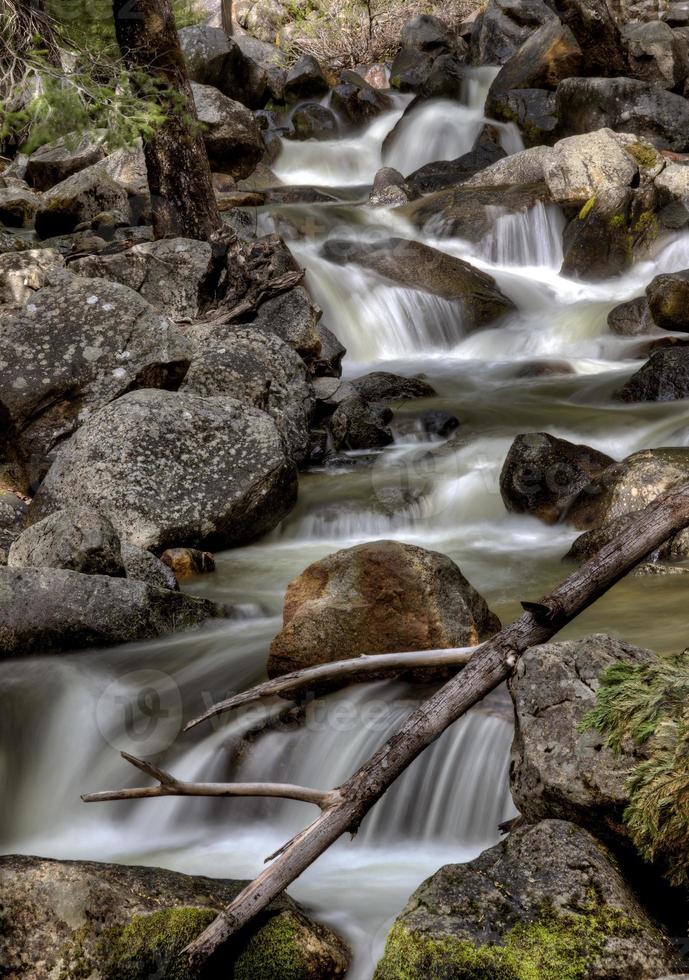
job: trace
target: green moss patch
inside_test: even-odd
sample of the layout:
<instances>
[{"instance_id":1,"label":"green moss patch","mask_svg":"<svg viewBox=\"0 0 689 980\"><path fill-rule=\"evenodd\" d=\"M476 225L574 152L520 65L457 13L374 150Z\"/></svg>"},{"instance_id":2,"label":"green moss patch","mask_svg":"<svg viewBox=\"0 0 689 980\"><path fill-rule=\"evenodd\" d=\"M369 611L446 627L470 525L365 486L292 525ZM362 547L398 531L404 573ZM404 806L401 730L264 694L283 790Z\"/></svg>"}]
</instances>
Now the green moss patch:
<instances>
[{"instance_id":1,"label":"green moss patch","mask_svg":"<svg viewBox=\"0 0 689 980\"><path fill-rule=\"evenodd\" d=\"M646 144L640 142L636 142L624 148L627 152L641 168L652 169L658 164L658 154L654 148Z\"/></svg>"},{"instance_id":2,"label":"green moss patch","mask_svg":"<svg viewBox=\"0 0 689 980\"><path fill-rule=\"evenodd\" d=\"M588 199L581 209L578 216L579 220L585 220L588 216L592 210L595 205L596 201L596 195L594 195Z\"/></svg>"},{"instance_id":3,"label":"green moss patch","mask_svg":"<svg viewBox=\"0 0 689 980\"><path fill-rule=\"evenodd\" d=\"M99 939L97 955L102 961L101 970L104 980L140 980L152 976L164 977L168 980L190 980L194 975L180 954L184 948L204 930L217 916L217 911L207 908L189 908L183 907L161 910L148 915L135 916L126 926L105 931Z\"/></svg>"},{"instance_id":4,"label":"green moss patch","mask_svg":"<svg viewBox=\"0 0 689 980\"><path fill-rule=\"evenodd\" d=\"M274 916L255 934L249 939L244 949L235 960L233 980L302 980L307 975L306 966L299 942L300 929L289 912Z\"/></svg>"}]
</instances>

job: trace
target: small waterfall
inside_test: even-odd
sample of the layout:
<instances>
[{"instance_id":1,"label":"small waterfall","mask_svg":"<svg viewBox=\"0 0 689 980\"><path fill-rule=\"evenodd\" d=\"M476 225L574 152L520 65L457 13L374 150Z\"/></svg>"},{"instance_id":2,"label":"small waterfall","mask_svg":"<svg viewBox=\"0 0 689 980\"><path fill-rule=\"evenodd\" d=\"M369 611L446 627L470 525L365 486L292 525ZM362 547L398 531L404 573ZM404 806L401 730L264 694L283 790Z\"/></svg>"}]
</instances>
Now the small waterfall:
<instances>
[{"instance_id":1,"label":"small waterfall","mask_svg":"<svg viewBox=\"0 0 689 980\"><path fill-rule=\"evenodd\" d=\"M538 202L526 212L505 214L496 209L496 215L490 231L479 247L479 254L493 265L504 267L543 267L559 271L563 261L563 233L567 222L559 207Z\"/></svg>"}]
</instances>

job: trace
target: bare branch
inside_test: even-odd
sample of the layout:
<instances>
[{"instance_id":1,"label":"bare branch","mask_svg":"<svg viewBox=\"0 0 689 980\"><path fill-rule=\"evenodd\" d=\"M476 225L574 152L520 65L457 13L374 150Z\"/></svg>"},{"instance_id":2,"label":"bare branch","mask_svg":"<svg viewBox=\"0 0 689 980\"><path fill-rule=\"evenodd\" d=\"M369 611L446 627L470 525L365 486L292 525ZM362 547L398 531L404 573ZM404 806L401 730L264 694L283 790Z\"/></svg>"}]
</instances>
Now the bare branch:
<instances>
[{"instance_id":1,"label":"bare branch","mask_svg":"<svg viewBox=\"0 0 689 980\"><path fill-rule=\"evenodd\" d=\"M339 681L345 679L350 682L365 682L372 673L381 678L397 676L411 669L439 667L465 666L476 648L470 648L370 655L324 664L290 673L263 683L214 705L201 715L187 724L183 731L189 731L206 720L242 706L276 696L295 695L299 692L335 680Z\"/></svg>"}]
</instances>

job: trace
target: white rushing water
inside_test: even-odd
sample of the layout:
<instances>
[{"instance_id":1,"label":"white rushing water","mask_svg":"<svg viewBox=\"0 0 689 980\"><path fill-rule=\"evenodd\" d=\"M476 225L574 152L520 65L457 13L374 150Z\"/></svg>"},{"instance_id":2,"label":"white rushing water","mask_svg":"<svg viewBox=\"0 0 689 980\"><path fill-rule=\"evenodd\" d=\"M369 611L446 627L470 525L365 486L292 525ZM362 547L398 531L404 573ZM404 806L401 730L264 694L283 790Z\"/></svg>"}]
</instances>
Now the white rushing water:
<instances>
[{"instance_id":1,"label":"white rushing water","mask_svg":"<svg viewBox=\"0 0 689 980\"><path fill-rule=\"evenodd\" d=\"M285 587L307 564L338 548L383 536L431 547L450 555L502 616L514 615L518 600L555 580L574 533L506 513L499 492L499 472L511 441L518 432L540 430L593 446L618 458L648 446L689 444L686 405L613 405L608 394L639 364L634 341L611 336L606 315L615 304L638 295L656 273L689 267L689 236L664 242L655 258L615 281L585 285L561 278L563 216L542 204L521 215L496 214L490 234L478 244L422 235L398 217L363 206L312 207L313 234L290 242L325 320L347 347L346 374L382 369L429 376L439 395L433 406L456 414L462 425L448 445L426 438L410 407L402 407L395 422L399 441L366 466L304 475L297 509L268 539L218 557L218 572L193 586L211 597L245 605L245 617L189 635L78 656L0 664L0 782L5 802L0 818L3 849L53 856L157 863L191 873L250 878L260 872L263 860L313 815L307 805L287 802L167 800L85 807L79 793L130 784L134 775L117 753L122 749L157 760L183 777L208 780L269 779L329 788L348 777L416 706L425 691L400 684L367 685L329 696L309 706L303 724L282 722L248 738L254 713L178 736L183 722L231 691L241 690L263 676L267 647L277 631ZM370 980L391 921L420 881L444 863L469 859L498 839L497 825L513 813L506 779L512 723L499 698L454 725L402 778L365 821L355 841L342 840L290 890L343 933L356 949L353 980ZM468 85L466 104L440 102L423 105L398 125L408 98L358 136L330 143L286 143L275 170L286 183L338 188L368 185L384 161L406 174L427 162L455 157L469 150L484 121L480 110L491 75L483 72ZM423 291L401 288L364 267L331 263L321 253L327 237L374 241L393 235L416 238L489 271L519 311L500 327L468 334L456 305ZM645 624L633 613L634 602L610 600L605 625L643 643ZM304 218L304 206L276 209L275 221ZM503 143L510 152L520 147L514 129L503 127ZM672 582L657 603L675 601ZM282 710L278 703L264 711L266 723ZM397 125L397 135L385 152L384 138Z\"/></svg>"}]
</instances>

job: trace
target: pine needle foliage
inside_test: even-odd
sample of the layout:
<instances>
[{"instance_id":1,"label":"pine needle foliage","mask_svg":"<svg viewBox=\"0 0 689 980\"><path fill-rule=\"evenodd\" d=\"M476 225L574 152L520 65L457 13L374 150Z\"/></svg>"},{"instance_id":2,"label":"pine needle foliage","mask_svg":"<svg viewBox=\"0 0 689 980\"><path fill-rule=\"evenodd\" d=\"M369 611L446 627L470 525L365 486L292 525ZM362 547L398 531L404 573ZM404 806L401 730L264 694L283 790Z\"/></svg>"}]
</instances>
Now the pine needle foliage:
<instances>
[{"instance_id":1,"label":"pine needle foliage","mask_svg":"<svg viewBox=\"0 0 689 980\"><path fill-rule=\"evenodd\" d=\"M680 654L639 665L617 664L603 674L595 708L582 720L581 729L595 728L605 737L607 746L618 752L630 741L646 747L647 758L637 765L628 783L629 801L624 817L634 844L645 858L659 864L673 884L686 885L689 881L689 649Z\"/></svg>"}]
</instances>

